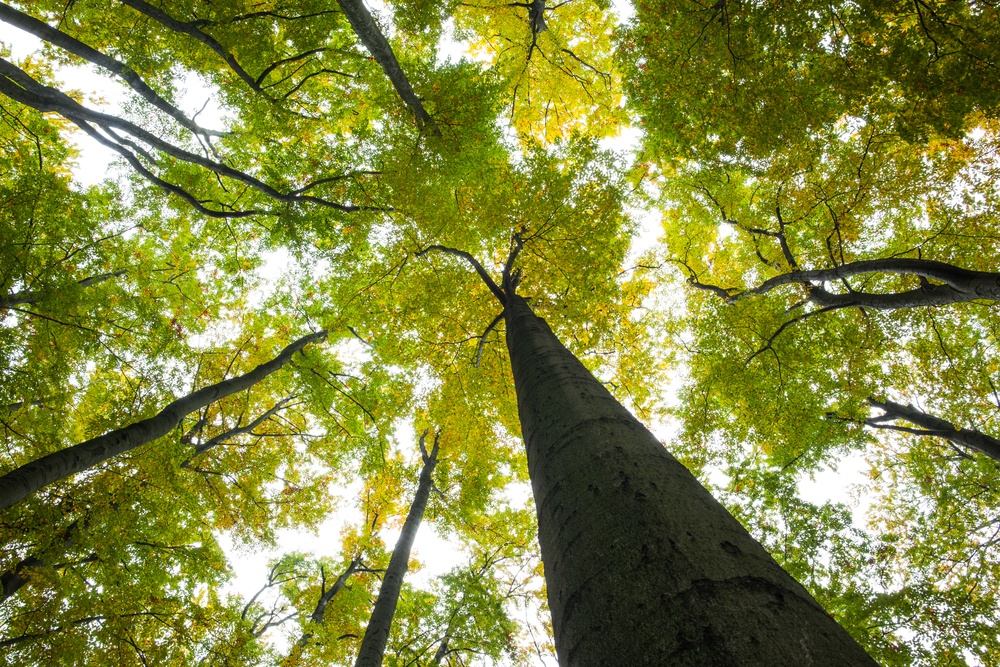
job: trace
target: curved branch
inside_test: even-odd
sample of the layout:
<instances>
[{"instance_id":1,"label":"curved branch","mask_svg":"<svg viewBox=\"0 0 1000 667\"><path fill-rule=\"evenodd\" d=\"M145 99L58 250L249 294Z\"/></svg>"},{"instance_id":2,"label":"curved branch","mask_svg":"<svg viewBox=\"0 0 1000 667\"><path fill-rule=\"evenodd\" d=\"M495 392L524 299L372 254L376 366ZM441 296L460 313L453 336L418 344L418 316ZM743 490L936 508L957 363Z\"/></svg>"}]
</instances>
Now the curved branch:
<instances>
[{"instance_id":1,"label":"curved branch","mask_svg":"<svg viewBox=\"0 0 1000 667\"><path fill-rule=\"evenodd\" d=\"M218 41L192 24L177 20L162 10L142 0L119 0L124 4L154 20L173 31L191 36L209 48L222 58L237 75L253 90L258 93L263 94L260 85Z\"/></svg>"},{"instance_id":2,"label":"curved branch","mask_svg":"<svg viewBox=\"0 0 1000 667\"><path fill-rule=\"evenodd\" d=\"M499 323L505 316L505 312L503 309L486 328L480 338L474 362L474 367L478 368L480 364L482 353L485 345L486 339L489 334Z\"/></svg>"},{"instance_id":3,"label":"curved branch","mask_svg":"<svg viewBox=\"0 0 1000 667\"><path fill-rule=\"evenodd\" d=\"M293 395L280 400L272 407L246 425L234 427L195 446L195 450L191 457L179 464L183 468L189 468L194 458L240 435L251 433L256 428L286 407L289 402L295 399Z\"/></svg>"},{"instance_id":4,"label":"curved branch","mask_svg":"<svg viewBox=\"0 0 1000 667\"><path fill-rule=\"evenodd\" d=\"M485 270L480 262L468 252L453 248L441 245L433 244L415 253L418 256L422 256L432 250L435 250L456 256L468 262L474 269L483 281L500 303L505 305L507 298L505 294Z\"/></svg>"},{"instance_id":5,"label":"curved branch","mask_svg":"<svg viewBox=\"0 0 1000 667\"><path fill-rule=\"evenodd\" d=\"M168 115L188 130L206 137L222 136L226 133L208 130L199 126L176 107L162 97L146 84L143 79L125 64L109 56L29 15L23 13L0 1L0 20L23 30L47 42L65 50L111 72L122 79L145 100Z\"/></svg>"},{"instance_id":6,"label":"curved branch","mask_svg":"<svg viewBox=\"0 0 1000 667\"><path fill-rule=\"evenodd\" d=\"M1000 440L974 429L960 429L951 422L922 411L909 404L905 405L888 400L880 401L870 397L867 402L873 407L883 411L883 414L866 419L864 425L875 428L889 428L928 437L939 437L955 445L979 452L995 460L1000 462ZM917 429L896 426L885 423L898 420L905 421L918 427Z\"/></svg>"},{"instance_id":7,"label":"curved branch","mask_svg":"<svg viewBox=\"0 0 1000 667\"><path fill-rule=\"evenodd\" d=\"M947 263L929 260L908 258L884 258L847 263L830 269L794 271L771 278L758 286L728 297L733 301L753 295L764 294L782 285L793 284L809 285L812 301L821 305L862 306L877 309L891 309L935 305L942 305L979 299L1000 300L1000 273L972 271ZM875 294L856 292L842 295L829 292L813 284L833 281L870 273L902 274L937 280L944 284L934 285L925 281L921 288L893 294Z\"/></svg>"},{"instance_id":8,"label":"curved branch","mask_svg":"<svg viewBox=\"0 0 1000 667\"><path fill-rule=\"evenodd\" d=\"M119 153L144 177L172 193L177 194L208 214L218 217L237 217L256 214L263 211L235 212L231 213L212 211L180 187L162 180L145 167L129 148L138 152L151 161L152 157L138 146L116 134L115 129L123 132L178 160L201 167L251 187L276 200L286 203L308 202L346 212L366 210L373 207L340 204L316 196L281 192L272 186L246 173L205 157L189 152L162 139L129 121L107 114L88 109L57 89L39 83L24 71L0 57L0 93L41 112L56 112L74 123L96 140ZM101 135L93 126L100 128L112 138Z\"/></svg>"}]
</instances>

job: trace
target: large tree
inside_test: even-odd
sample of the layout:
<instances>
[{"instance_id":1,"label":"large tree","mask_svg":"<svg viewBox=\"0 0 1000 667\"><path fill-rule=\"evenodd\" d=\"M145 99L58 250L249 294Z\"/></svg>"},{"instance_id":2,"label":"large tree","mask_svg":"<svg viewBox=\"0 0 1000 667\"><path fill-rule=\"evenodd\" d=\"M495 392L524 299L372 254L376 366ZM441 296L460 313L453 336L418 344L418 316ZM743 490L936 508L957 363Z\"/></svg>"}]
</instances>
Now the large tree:
<instances>
[{"instance_id":1,"label":"large tree","mask_svg":"<svg viewBox=\"0 0 1000 667\"><path fill-rule=\"evenodd\" d=\"M998 268L963 257L959 233L989 237L993 200L985 187L992 136L961 136L996 107L993 88L964 85L992 67L992 16L977 7L878 10L858 5L775 14L737 3L644 6L616 61L613 12L600 2L436 3L408 0L373 12L357 2L40 0L0 5L0 20L46 42L42 55L0 61L7 224L16 242L2 252L4 473L32 460L148 417L195 389L247 373L306 331L329 331L329 345L306 347L263 384L202 407L163 437L53 484L4 512L4 639L21 663L56 654L71 662L244 663L273 660L348 663L357 655L375 572L353 572L341 589L325 580L360 559L373 571L388 561L380 532L395 525L417 467L405 433L434 423L444 434L427 527L469 551L469 567L429 585L401 586L398 631L388 636L387 662L526 661L545 652L543 593L520 489L533 485L557 653L565 664L660 661L665 651L693 664L803 662L826 651L833 665L871 661L633 417L657 418L672 358L688 362L682 435L670 444L700 474L742 468L726 495L739 517L774 549L773 515L801 528L793 485L776 482L752 464L818 466L863 434L866 402L924 385L935 363L993 325L987 316L946 324L925 307L877 321L861 298L824 312L823 295L947 292L944 264L984 275ZM825 543L817 538L779 555L864 645L887 657L913 603L924 620L951 600L970 620L933 636L927 655L945 655L948 637L989 647L980 621L991 606L966 589L978 570L966 566L934 579L930 543L912 544L921 580L886 593L843 553L890 554L848 531L843 512L824 507L815 520L836 533L836 573L816 575ZM229 566L219 545L275 546L286 527L323 530L327 553L276 558L261 595L241 600L222 592ZM628 252L641 206L649 207L662 194L668 241L658 255L710 290L663 298L655 258ZM70 132L83 132L122 159L116 182L85 190L71 183ZM625 79L648 129L646 154L637 163L598 144L626 127ZM123 103L110 108L72 90L69 66L95 67L123 86ZM962 373L988 385L990 353L972 375L958 362L930 410L957 426ZM920 502L887 506L882 543L903 551L902 525L934 524ZM844 338L850 392L830 392L840 368L810 379L837 337ZM980 480L965 457L940 494L955 506ZM507 252L511 235L525 243L517 259L531 307L518 295ZM339 536L324 521L338 502L361 513ZM468 40L471 58L447 60L442 35ZM507 273L492 289L460 262L474 255L487 275ZM950 530L972 529L971 517L993 502L985 492ZM309 642L292 654L271 643L282 633ZM775 108L779 83L791 82L796 104ZM551 428L591 434L562 448ZM470 610L480 610L497 628L477 628ZM663 348L667 334L698 349ZM926 283L892 281L906 268ZM993 580L988 544L980 571ZM886 386L885 359L901 369ZM716 606L734 616L724 633ZM879 223L895 231L880 245Z\"/></svg>"}]
</instances>

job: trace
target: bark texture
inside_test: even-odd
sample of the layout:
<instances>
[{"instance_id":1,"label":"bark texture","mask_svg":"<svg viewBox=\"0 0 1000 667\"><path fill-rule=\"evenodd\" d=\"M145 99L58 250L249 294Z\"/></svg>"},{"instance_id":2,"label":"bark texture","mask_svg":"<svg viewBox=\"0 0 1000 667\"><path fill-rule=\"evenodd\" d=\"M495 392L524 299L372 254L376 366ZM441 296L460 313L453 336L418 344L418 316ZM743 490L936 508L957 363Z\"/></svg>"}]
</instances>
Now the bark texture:
<instances>
[{"instance_id":1,"label":"bark texture","mask_svg":"<svg viewBox=\"0 0 1000 667\"><path fill-rule=\"evenodd\" d=\"M397 93L415 116L420 127L428 127L434 134L439 134L431 118L424 108L399 64L391 47L362 0L337 0L341 8L361 42L384 71Z\"/></svg>"},{"instance_id":2,"label":"bark texture","mask_svg":"<svg viewBox=\"0 0 1000 667\"><path fill-rule=\"evenodd\" d=\"M435 438L431 452L428 454L424 448L425 431L420 440L421 451L424 463L420 474L416 493L409 510L400 535L394 548L375 604L360 647L355 667L381 667L384 653L403 581L408 568L410 553L427 504L432 484L431 476L437 461L439 433Z\"/></svg>"},{"instance_id":3,"label":"bark texture","mask_svg":"<svg viewBox=\"0 0 1000 667\"><path fill-rule=\"evenodd\" d=\"M174 401L154 416L32 461L0 477L0 510L9 507L41 488L75 473L91 468L107 460L165 435L178 426L185 416L227 396L244 391L285 365L294 354L310 343L326 337L325 330L302 337L289 345L276 356L245 374L204 388Z\"/></svg>"},{"instance_id":4,"label":"bark texture","mask_svg":"<svg viewBox=\"0 0 1000 667\"><path fill-rule=\"evenodd\" d=\"M871 406L882 410L883 414L866 420L865 424L871 427L902 431L922 436L941 438L959 447L979 452L995 460L1000 461L1000 440L974 429L961 429L948 421L922 411L909 404L904 405L888 400L882 402L872 398L868 400ZM898 420L905 421L919 428L903 427L885 423Z\"/></svg>"},{"instance_id":5,"label":"bark texture","mask_svg":"<svg viewBox=\"0 0 1000 667\"><path fill-rule=\"evenodd\" d=\"M539 526L539 536L559 664L564 667L625 665L749 667L874 666L875 662L694 478L570 353L522 298L507 290L506 331Z\"/></svg>"}]
</instances>

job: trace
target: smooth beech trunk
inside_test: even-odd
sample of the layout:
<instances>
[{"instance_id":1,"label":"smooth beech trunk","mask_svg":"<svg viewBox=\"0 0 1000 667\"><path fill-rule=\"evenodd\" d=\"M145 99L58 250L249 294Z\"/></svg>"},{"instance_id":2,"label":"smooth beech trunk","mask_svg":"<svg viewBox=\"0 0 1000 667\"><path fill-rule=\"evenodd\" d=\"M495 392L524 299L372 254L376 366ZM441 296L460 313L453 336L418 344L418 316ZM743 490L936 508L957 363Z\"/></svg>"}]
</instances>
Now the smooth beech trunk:
<instances>
[{"instance_id":1,"label":"smooth beech trunk","mask_svg":"<svg viewBox=\"0 0 1000 667\"><path fill-rule=\"evenodd\" d=\"M399 537L393 550L355 663L355 667L381 667L386 645L404 577L407 571L411 549L424 514L432 485L432 472L437 463L439 432L435 437L431 453L427 453L423 444L427 433L426 430L419 440L424 464L420 474L416 493Z\"/></svg>"},{"instance_id":2,"label":"smooth beech trunk","mask_svg":"<svg viewBox=\"0 0 1000 667\"><path fill-rule=\"evenodd\" d=\"M523 299L506 289L506 332L538 521L538 530L559 664L564 667L655 666L743 667L874 666L875 662L658 441L560 342Z\"/></svg>"},{"instance_id":3,"label":"smooth beech trunk","mask_svg":"<svg viewBox=\"0 0 1000 667\"><path fill-rule=\"evenodd\" d=\"M248 389L285 365L294 354L310 343L326 337L325 330L300 338L285 348L274 358L258 366L246 374L217 383L187 395L169 404L157 415L34 460L0 477L0 509L10 507L34 492L69 475L89 469L111 458L166 435L180 424L185 416L223 398Z\"/></svg>"}]
</instances>

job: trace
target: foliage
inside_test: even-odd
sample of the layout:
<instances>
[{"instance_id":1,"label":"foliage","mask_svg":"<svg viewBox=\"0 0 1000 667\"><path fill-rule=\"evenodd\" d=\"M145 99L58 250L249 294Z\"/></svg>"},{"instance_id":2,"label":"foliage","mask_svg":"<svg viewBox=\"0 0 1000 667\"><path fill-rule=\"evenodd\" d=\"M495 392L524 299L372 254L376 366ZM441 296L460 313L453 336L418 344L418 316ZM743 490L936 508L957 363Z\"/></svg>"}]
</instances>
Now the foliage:
<instances>
[{"instance_id":1,"label":"foliage","mask_svg":"<svg viewBox=\"0 0 1000 667\"><path fill-rule=\"evenodd\" d=\"M265 382L207 407L168 436L43 490L0 516L0 655L6 664L351 664L420 467L412 432L441 432L441 458L424 526L463 554L460 565L406 584L385 661L391 665L535 664L551 651L532 511L521 501L528 481L499 305L465 261L432 245L468 252L496 279L517 235L522 293L572 351L644 420L663 416L668 379L678 392L669 409L678 429L669 445L883 665L994 664L1000 657L992 622L1000 605L996 463L941 441L867 428L868 398L907 401L956 424L998 435L996 299L908 309L823 308L814 294L893 293L930 287L915 274L874 271L842 280L760 287L777 276L885 258L926 259L984 272L997 272L998 23L990 3L639 2L627 27L605 2L393 3L374 17L433 123L421 127L334 2L35 0L4 9L32 18L45 47L0 69L0 472L151 415L179 396L251 369L309 330L330 332ZM801 495L810 477L861 459L871 474L853 493L867 499L867 515ZM119 156L116 173L93 187L77 183L80 132L97 138ZM273 554L256 598L231 588L241 552ZM119 106L73 90L75 73L95 67L124 91ZM632 251L642 209L662 214L663 242L647 253ZM645 128L641 153L617 154L604 144L637 121ZM324 538L324 553L298 553L285 539L312 530ZM315 621L317 601L351 562L361 563ZM440 55L449 38L464 39L466 58Z\"/></svg>"}]
</instances>

